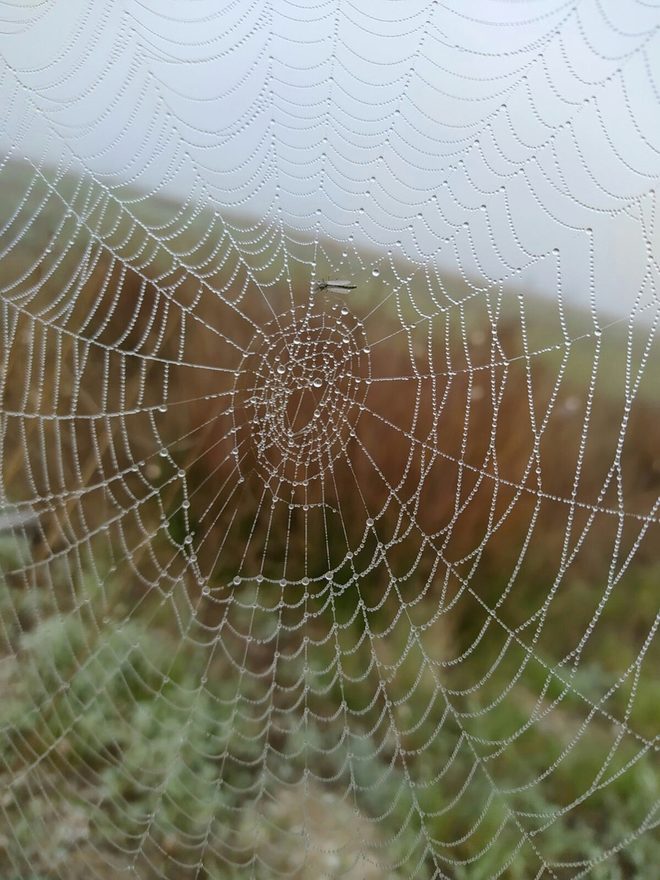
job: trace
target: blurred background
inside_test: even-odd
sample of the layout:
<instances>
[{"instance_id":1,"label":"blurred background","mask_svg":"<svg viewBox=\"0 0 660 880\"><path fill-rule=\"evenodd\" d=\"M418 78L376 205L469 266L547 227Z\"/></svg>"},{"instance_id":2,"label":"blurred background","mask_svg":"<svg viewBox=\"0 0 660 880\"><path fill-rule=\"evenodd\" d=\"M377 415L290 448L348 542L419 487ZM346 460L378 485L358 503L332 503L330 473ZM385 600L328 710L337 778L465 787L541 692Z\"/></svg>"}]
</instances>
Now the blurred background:
<instances>
[{"instance_id":1,"label":"blurred background","mask_svg":"<svg viewBox=\"0 0 660 880\"><path fill-rule=\"evenodd\" d=\"M4 878L404 878L653 878L660 863L658 837L658 528L660 500L657 181L660 174L660 9L644 2L330 2L27 2L3 6L0 59L0 329L0 875ZM318 284L334 278L349 281L351 290Z\"/></svg>"}]
</instances>

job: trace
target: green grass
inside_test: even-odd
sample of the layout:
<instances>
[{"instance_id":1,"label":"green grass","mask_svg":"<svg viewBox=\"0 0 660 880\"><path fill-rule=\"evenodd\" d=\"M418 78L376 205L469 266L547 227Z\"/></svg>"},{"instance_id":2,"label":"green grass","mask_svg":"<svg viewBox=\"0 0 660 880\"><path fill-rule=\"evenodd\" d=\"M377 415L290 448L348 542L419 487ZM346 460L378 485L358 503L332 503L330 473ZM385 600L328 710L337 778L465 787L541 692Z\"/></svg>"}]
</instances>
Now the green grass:
<instances>
[{"instance_id":1,"label":"green grass","mask_svg":"<svg viewBox=\"0 0 660 880\"><path fill-rule=\"evenodd\" d=\"M616 732L606 719L594 716L580 736L589 708L533 661L515 689L496 707L486 708L512 678L522 658L513 651L478 695L451 698L456 715L437 730L445 704L428 666L419 679L420 659L413 649L390 682L391 714L407 757L397 756L397 735L387 722L378 724L382 701L363 711L410 635L403 624L378 644L381 670L373 670L371 645L358 622L341 631L342 678L318 695L336 659L333 639L293 659L283 641L277 683L290 687L303 679L313 686L307 702L270 717L270 729L263 728L271 702L283 708L285 700L270 695L271 676L242 678L219 659L208 666L208 650L178 640L151 615L127 622L99 614L101 595L94 577L80 587L82 606L58 610L55 597L37 587L32 594L5 582L0 593L4 621L20 616L5 632L0 725L0 760L4 823L0 861L1 877L74 876L117 877L133 863L138 877L194 878L200 851L206 877L231 877L230 862L249 862L253 849L268 859L272 872L260 867L256 876L273 876L274 869L291 870L305 862L297 811L306 767L312 770L310 797L323 811L322 791L333 795L331 814L374 835L370 843L382 864L403 865L386 876L407 876L430 842L438 865L457 880L492 877L517 853L503 876L522 879L534 876L539 864L535 848L551 863L596 858L637 830L658 795L653 755L629 736L616 743ZM660 858L660 843L649 834L639 837L589 873L599 880L652 876ZM254 636L268 638L280 617L276 610L239 613L233 623L252 623ZM556 704L510 747L499 748L527 722L540 690L546 690L542 708ZM603 688L595 668L572 679L581 692L596 701ZM628 580L628 587L646 602L655 578ZM361 845L355 838L334 857L348 867ZM509 811L514 810L533 837L518 847L521 834ZM644 687L638 694L650 714L657 695ZM299 877L312 877L321 869L311 856ZM432 876L434 859L427 853L418 877ZM6 571L17 562L5 542L2 562ZM555 771L534 785L529 783L560 757ZM442 785L424 785L445 765ZM586 795L582 803L562 815L561 808ZM461 739L458 719L473 739ZM407 779L415 780L416 804ZM15 548L24 562L27 548ZM493 795L489 775L501 793ZM477 755L481 766L470 776ZM353 715L340 712L344 701ZM624 706L607 706L620 715ZM395 695L410 692L405 702Z\"/></svg>"}]
</instances>

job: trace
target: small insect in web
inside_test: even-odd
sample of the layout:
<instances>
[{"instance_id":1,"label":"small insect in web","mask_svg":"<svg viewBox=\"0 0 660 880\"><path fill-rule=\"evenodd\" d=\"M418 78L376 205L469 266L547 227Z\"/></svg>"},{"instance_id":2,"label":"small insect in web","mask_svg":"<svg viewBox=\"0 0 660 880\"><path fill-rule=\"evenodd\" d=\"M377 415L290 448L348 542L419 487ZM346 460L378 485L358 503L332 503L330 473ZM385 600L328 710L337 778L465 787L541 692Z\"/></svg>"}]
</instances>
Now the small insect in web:
<instances>
[{"instance_id":1,"label":"small insect in web","mask_svg":"<svg viewBox=\"0 0 660 880\"><path fill-rule=\"evenodd\" d=\"M317 292L321 292L325 291L331 293L347 293L356 288L356 285L347 280L325 280L316 282L315 287Z\"/></svg>"}]
</instances>

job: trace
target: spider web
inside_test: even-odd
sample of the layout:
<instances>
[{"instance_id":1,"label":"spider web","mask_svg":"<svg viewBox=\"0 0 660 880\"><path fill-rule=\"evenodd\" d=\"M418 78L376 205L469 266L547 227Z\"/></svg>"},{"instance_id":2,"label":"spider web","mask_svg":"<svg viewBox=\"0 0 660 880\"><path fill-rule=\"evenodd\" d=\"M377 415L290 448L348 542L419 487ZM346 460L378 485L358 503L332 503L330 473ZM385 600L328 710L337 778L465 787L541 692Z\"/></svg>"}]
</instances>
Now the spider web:
<instances>
[{"instance_id":1,"label":"spider web","mask_svg":"<svg viewBox=\"0 0 660 880\"><path fill-rule=\"evenodd\" d=\"M658 236L655 187L660 169L658 7L651 3L493 2L152 3L2 4L2 314L0 708L0 862L6 877L623 877L652 864L658 801L652 667L658 604L643 577L657 577L658 481ZM353 290L318 283L347 278Z\"/></svg>"}]
</instances>

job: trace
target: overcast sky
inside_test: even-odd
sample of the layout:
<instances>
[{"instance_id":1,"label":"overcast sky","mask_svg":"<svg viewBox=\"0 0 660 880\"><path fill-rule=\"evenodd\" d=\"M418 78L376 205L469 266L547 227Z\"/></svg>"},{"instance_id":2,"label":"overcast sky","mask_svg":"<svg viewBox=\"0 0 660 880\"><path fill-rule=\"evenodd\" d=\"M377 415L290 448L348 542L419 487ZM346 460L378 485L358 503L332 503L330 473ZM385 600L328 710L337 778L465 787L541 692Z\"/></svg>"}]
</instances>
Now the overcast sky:
<instances>
[{"instance_id":1,"label":"overcast sky","mask_svg":"<svg viewBox=\"0 0 660 880\"><path fill-rule=\"evenodd\" d=\"M83 168L112 186L128 182L144 190L203 200L219 210L244 211L265 219L280 213L289 227L306 236L319 229L341 242L348 237L474 278L512 282L531 290L627 315L641 290L648 303L659 280L650 256L660 251L654 188L660 172L660 8L628 0L573 3L556 0L456 0L436 3L401 0L311 2L187 0L28 0L19 5L4 5L0 47L0 100L6 109L2 140L4 153Z\"/></svg>"}]
</instances>

